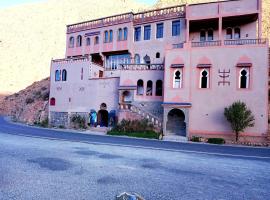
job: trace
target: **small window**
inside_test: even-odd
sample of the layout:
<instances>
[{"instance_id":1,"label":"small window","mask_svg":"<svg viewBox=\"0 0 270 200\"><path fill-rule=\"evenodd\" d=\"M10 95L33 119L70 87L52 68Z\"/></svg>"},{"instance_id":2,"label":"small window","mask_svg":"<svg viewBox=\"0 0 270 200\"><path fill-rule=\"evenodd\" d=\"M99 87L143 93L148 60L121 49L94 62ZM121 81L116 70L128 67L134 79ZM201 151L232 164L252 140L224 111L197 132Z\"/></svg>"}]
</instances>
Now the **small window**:
<instances>
[{"instance_id":1,"label":"small window","mask_svg":"<svg viewBox=\"0 0 270 200\"><path fill-rule=\"evenodd\" d=\"M140 55L139 54L135 54L134 58L135 64L140 64L141 60L140 62Z\"/></svg>"},{"instance_id":2,"label":"small window","mask_svg":"<svg viewBox=\"0 0 270 200\"><path fill-rule=\"evenodd\" d=\"M232 29L231 28L227 28L226 31L226 39L230 40L230 38L231 40L233 36L232 35Z\"/></svg>"},{"instance_id":3,"label":"small window","mask_svg":"<svg viewBox=\"0 0 270 200\"><path fill-rule=\"evenodd\" d=\"M151 36L151 25L148 25L144 26L144 40L150 40Z\"/></svg>"},{"instance_id":4,"label":"small window","mask_svg":"<svg viewBox=\"0 0 270 200\"><path fill-rule=\"evenodd\" d=\"M163 84L162 80L157 80L156 83L156 96L162 96L163 94Z\"/></svg>"},{"instance_id":5,"label":"small window","mask_svg":"<svg viewBox=\"0 0 270 200\"><path fill-rule=\"evenodd\" d=\"M135 27L134 32L134 41L140 41L141 39L141 27Z\"/></svg>"},{"instance_id":6,"label":"small window","mask_svg":"<svg viewBox=\"0 0 270 200\"><path fill-rule=\"evenodd\" d=\"M209 29L208 31L207 40L209 41L213 41L214 39L214 33L213 29Z\"/></svg>"},{"instance_id":7,"label":"small window","mask_svg":"<svg viewBox=\"0 0 270 200\"><path fill-rule=\"evenodd\" d=\"M127 40L128 34L128 28L126 26L124 29L124 36L123 40Z\"/></svg>"},{"instance_id":8,"label":"small window","mask_svg":"<svg viewBox=\"0 0 270 200\"><path fill-rule=\"evenodd\" d=\"M88 37L86 40L86 45L89 46L91 45L91 39Z\"/></svg>"},{"instance_id":9,"label":"small window","mask_svg":"<svg viewBox=\"0 0 270 200\"><path fill-rule=\"evenodd\" d=\"M172 24L172 36L179 36L180 34L180 20L175 20L177 21L173 21Z\"/></svg>"},{"instance_id":10,"label":"small window","mask_svg":"<svg viewBox=\"0 0 270 200\"><path fill-rule=\"evenodd\" d=\"M118 30L118 41L121 41L122 39L122 29L120 27Z\"/></svg>"},{"instance_id":11,"label":"small window","mask_svg":"<svg viewBox=\"0 0 270 200\"><path fill-rule=\"evenodd\" d=\"M160 58L160 53L158 51L156 54L156 58Z\"/></svg>"},{"instance_id":12,"label":"small window","mask_svg":"<svg viewBox=\"0 0 270 200\"><path fill-rule=\"evenodd\" d=\"M147 83L147 88L146 95L148 96L152 96L153 84L153 83L150 79Z\"/></svg>"},{"instance_id":13,"label":"small window","mask_svg":"<svg viewBox=\"0 0 270 200\"><path fill-rule=\"evenodd\" d=\"M50 106L55 106L56 105L56 101L55 98L51 98L50 101Z\"/></svg>"},{"instance_id":14,"label":"small window","mask_svg":"<svg viewBox=\"0 0 270 200\"><path fill-rule=\"evenodd\" d=\"M159 23L158 25L157 23L156 30L156 37L157 39L162 38L163 38L163 36L164 24L163 23Z\"/></svg>"},{"instance_id":15,"label":"small window","mask_svg":"<svg viewBox=\"0 0 270 200\"><path fill-rule=\"evenodd\" d=\"M112 42L113 40L113 31L111 29L109 32L109 42Z\"/></svg>"},{"instance_id":16,"label":"small window","mask_svg":"<svg viewBox=\"0 0 270 200\"><path fill-rule=\"evenodd\" d=\"M109 37L108 33L109 35L108 31L105 31L104 34L104 43L108 43Z\"/></svg>"},{"instance_id":17,"label":"small window","mask_svg":"<svg viewBox=\"0 0 270 200\"><path fill-rule=\"evenodd\" d=\"M206 41L206 34L205 30L201 30L200 33L200 41L202 42Z\"/></svg>"},{"instance_id":18,"label":"small window","mask_svg":"<svg viewBox=\"0 0 270 200\"><path fill-rule=\"evenodd\" d=\"M200 78L200 88L209 88L209 74L208 70L204 69L201 71Z\"/></svg>"},{"instance_id":19,"label":"small window","mask_svg":"<svg viewBox=\"0 0 270 200\"><path fill-rule=\"evenodd\" d=\"M70 37L69 40L69 48L73 48L74 46L74 37Z\"/></svg>"},{"instance_id":20,"label":"small window","mask_svg":"<svg viewBox=\"0 0 270 200\"><path fill-rule=\"evenodd\" d=\"M241 89L245 89L249 88L249 73L247 69L243 68L244 69L240 70L239 79L239 86Z\"/></svg>"},{"instance_id":21,"label":"small window","mask_svg":"<svg viewBox=\"0 0 270 200\"><path fill-rule=\"evenodd\" d=\"M174 77L173 88L181 88L182 86L182 71L180 70L176 70L174 74Z\"/></svg>"},{"instance_id":22,"label":"small window","mask_svg":"<svg viewBox=\"0 0 270 200\"><path fill-rule=\"evenodd\" d=\"M82 45L82 37L83 36L79 35L77 37L77 47L81 47Z\"/></svg>"},{"instance_id":23,"label":"small window","mask_svg":"<svg viewBox=\"0 0 270 200\"><path fill-rule=\"evenodd\" d=\"M62 81L66 81L67 79L67 71L64 69L62 72Z\"/></svg>"},{"instance_id":24,"label":"small window","mask_svg":"<svg viewBox=\"0 0 270 200\"><path fill-rule=\"evenodd\" d=\"M55 81L61 81L61 71L60 70L56 70L55 73Z\"/></svg>"},{"instance_id":25,"label":"small window","mask_svg":"<svg viewBox=\"0 0 270 200\"><path fill-rule=\"evenodd\" d=\"M240 39L241 37L241 33L240 28L235 28L234 31L234 39Z\"/></svg>"},{"instance_id":26,"label":"small window","mask_svg":"<svg viewBox=\"0 0 270 200\"><path fill-rule=\"evenodd\" d=\"M141 79L137 81L137 95L143 95L144 93L144 88L143 79L142 81Z\"/></svg>"},{"instance_id":27,"label":"small window","mask_svg":"<svg viewBox=\"0 0 270 200\"><path fill-rule=\"evenodd\" d=\"M96 36L95 39L94 44L96 44L94 45L99 44L99 36Z\"/></svg>"}]
</instances>

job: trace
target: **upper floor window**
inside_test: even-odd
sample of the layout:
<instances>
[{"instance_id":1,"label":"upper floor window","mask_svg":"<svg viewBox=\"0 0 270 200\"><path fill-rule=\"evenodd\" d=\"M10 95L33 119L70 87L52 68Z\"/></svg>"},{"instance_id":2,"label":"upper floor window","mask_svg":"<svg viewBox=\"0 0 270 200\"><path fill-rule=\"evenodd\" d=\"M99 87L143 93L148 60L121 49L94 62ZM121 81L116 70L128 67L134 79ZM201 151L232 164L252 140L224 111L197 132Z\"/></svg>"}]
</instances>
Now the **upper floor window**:
<instances>
[{"instance_id":1,"label":"upper floor window","mask_svg":"<svg viewBox=\"0 0 270 200\"><path fill-rule=\"evenodd\" d=\"M83 36L79 35L77 37L77 47L81 47L82 45L82 37Z\"/></svg>"},{"instance_id":2,"label":"upper floor window","mask_svg":"<svg viewBox=\"0 0 270 200\"><path fill-rule=\"evenodd\" d=\"M200 88L209 88L209 71L207 69L203 69L202 71L201 69L200 78Z\"/></svg>"},{"instance_id":3,"label":"upper floor window","mask_svg":"<svg viewBox=\"0 0 270 200\"><path fill-rule=\"evenodd\" d=\"M61 81L61 71L60 70L56 70L55 73L55 81Z\"/></svg>"},{"instance_id":4,"label":"upper floor window","mask_svg":"<svg viewBox=\"0 0 270 200\"><path fill-rule=\"evenodd\" d=\"M249 70L245 68L244 68L240 70L239 75L239 88L244 89L249 88Z\"/></svg>"},{"instance_id":5,"label":"upper floor window","mask_svg":"<svg viewBox=\"0 0 270 200\"><path fill-rule=\"evenodd\" d=\"M56 101L54 97L53 96L50 100L50 106L55 106L56 105Z\"/></svg>"},{"instance_id":6,"label":"upper floor window","mask_svg":"<svg viewBox=\"0 0 270 200\"><path fill-rule=\"evenodd\" d=\"M213 41L214 39L214 33L213 29L209 29L208 31L207 38L208 41Z\"/></svg>"},{"instance_id":7,"label":"upper floor window","mask_svg":"<svg viewBox=\"0 0 270 200\"><path fill-rule=\"evenodd\" d=\"M142 81L141 79L137 81L137 95L143 95L144 93L144 86L143 79Z\"/></svg>"},{"instance_id":8,"label":"upper floor window","mask_svg":"<svg viewBox=\"0 0 270 200\"><path fill-rule=\"evenodd\" d=\"M156 58L160 58L160 53L158 51L156 54Z\"/></svg>"},{"instance_id":9,"label":"upper floor window","mask_svg":"<svg viewBox=\"0 0 270 200\"><path fill-rule=\"evenodd\" d=\"M135 27L134 32L134 41L140 41L141 39L141 27Z\"/></svg>"},{"instance_id":10,"label":"upper floor window","mask_svg":"<svg viewBox=\"0 0 270 200\"><path fill-rule=\"evenodd\" d=\"M234 39L240 39L241 38L241 34L240 27L239 29L238 27L234 29Z\"/></svg>"},{"instance_id":11,"label":"upper floor window","mask_svg":"<svg viewBox=\"0 0 270 200\"><path fill-rule=\"evenodd\" d=\"M151 34L151 25L148 25L144 26L144 40L150 40Z\"/></svg>"},{"instance_id":12,"label":"upper floor window","mask_svg":"<svg viewBox=\"0 0 270 200\"><path fill-rule=\"evenodd\" d=\"M113 31L111 29L109 32L109 42L112 42L113 40Z\"/></svg>"},{"instance_id":13,"label":"upper floor window","mask_svg":"<svg viewBox=\"0 0 270 200\"><path fill-rule=\"evenodd\" d=\"M95 39L94 44L99 44L99 36L96 36Z\"/></svg>"},{"instance_id":14,"label":"upper floor window","mask_svg":"<svg viewBox=\"0 0 270 200\"><path fill-rule=\"evenodd\" d=\"M148 81L147 82L147 88L146 95L148 96L152 96L153 84L154 83L150 80Z\"/></svg>"},{"instance_id":15,"label":"upper floor window","mask_svg":"<svg viewBox=\"0 0 270 200\"><path fill-rule=\"evenodd\" d=\"M157 23L156 30L156 38L158 39L159 38L163 38L163 34L164 24L163 23L159 23L158 25Z\"/></svg>"},{"instance_id":16,"label":"upper floor window","mask_svg":"<svg viewBox=\"0 0 270 200\"><path fill-rule=\"evenodd\" d=\"M162 80L157 80L156 83L156 96L162 96L163 94L163 84Z\"/></svg>"},{"instance_id":17,"label":"upper floor window","mask_svg":"<svg viewBox=\"0 0 270 200\"><path fill-rule=\"evenodd\" d=\"M228 40L233 38L232 28L231 30L231 28L227 28L226 31L226 39L228 39Z\"/></svg>"},{"instance_id":18,"label":"upper floor window","mask_svg":"<svg viewBox=\"0 0 270 200\"><path fill-rule=\"evenodd\" d=\"M173 88L181 88L182 86L182 70L176 70L174 73L174 77Z\"/></svg>"},{"instance_id":19,"label":"upper floor window","mask_svg":"<svg viewBox=\"0 0 270 200\"><path fill-rule=\"evenodd\" d=\"M108 31L105 31L104 34L104 43L108 43L109 39L109 35Z\"/></svg>"},{"instance_id":20,"label":"upper floor window","mask_svg":"<svg viewBox=\"0 0 270 200\"><path fill-rule=\"evenodd\" d=\"M135 54L134 59L135 64L140 64L140 55L139 54Z\"/></svg>"},{"instance_id":21,"label":"upper floor window","mask_svg":"<svg viewBox=\"0 0 270 200\"><path fill-rule=\"evenodd\" d=\"M172 36L179 36L180 34L180 20L175 20L177 21L173 21L172 24Z\"/></svg>"},{"instance_id":22,"label":"upper floor window","mask_svg":"<svg viewBox=\"0 0 270 200\"><path fill-rule=\"evenodd\" d=\"M205 30L201 30L200 33L200 41L202 42L206 41L206 31Z\"/></svg>"},{"instance_id":23,"label":"upper floor window","mask_svg":"<svg viewBox=\"0 0 270 200\"><path fill-rule=\"evenodd\" d=\"M67 71L64 69L62 72L62 81L66 81L67 79Z\"/></svg>"},{"instance_id":24,"label":"upper floor window","mask_svg":"<svg viewBox=\"0 0 270 200\"><path fill-rule=\"evenodd\" d=\"M128 28L126 26L124 29L124 36L123 40L127 40L128 34Z\"/></svg>"},{"instance_id":25,"label":"upper floor window","mask_svg":"<svg viewBox=\"0 0 270 200\"><path fill-rule=\"evenodd\" d=\"M74 46L74 37L70 37L69 40L69 48L73 48Z\"/></svg>"},{"instance_id":26,"label":"upper floor window","mask_svg":"<svg viewBox=\"0 0 270 200\"><path fill-rule=\"evenodd\" d=\"M122 30L120 27L118 30L118 41L121 41L122 39L122 33L123 35Z\"/></svg>"},{"instance_id":27,"label":"upper floor window","mask_svg":"<svg viewBox=\"0 0 270 200\"><path fill-rule=\"evenodd\" d=\"M86 40L86 45L89 46L91 45L91 39L88 37Z\"/></svg>"}]
</instances>

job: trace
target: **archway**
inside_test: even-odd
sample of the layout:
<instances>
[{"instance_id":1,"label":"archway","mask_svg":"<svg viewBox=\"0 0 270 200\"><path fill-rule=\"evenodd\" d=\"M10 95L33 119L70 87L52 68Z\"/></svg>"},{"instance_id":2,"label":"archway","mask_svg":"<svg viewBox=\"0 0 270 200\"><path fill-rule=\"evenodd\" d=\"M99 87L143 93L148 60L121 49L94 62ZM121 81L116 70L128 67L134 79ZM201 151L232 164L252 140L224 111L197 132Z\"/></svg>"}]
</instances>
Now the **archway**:
<instances>
[{"instance_id":1,"label":"archway","mask_svg":"<svg viewBox=\"0 0 270 200\"><path fill-rule=\"evenodd\" d=\"M109 115L107 110L100 110L98 113L98 118L97 122L98 120L98 125L101 127L108 127Z\"/></svg>"},{"instance_id":2,"label":"archway","mask_svg":"<svg viewBox=\"0 0 270 200\"><path fill-rule=\"evenodd\" d=\"M167 122L166 126L167 132L173 135L177 135L186 137L186 130L185 115L183 111L178 109L172 109L168 114Z\"/></svg>"},{"instance_id":3,"label":"archway","mask_svg":"<svg viewBox=\"0 0 270 200\"><path fill-rule=\"evenodd\" d=\"M124 91L122 94L122 103L128 103L132 102L132 95L130 91Z\"/></svg>"}]
</instances>

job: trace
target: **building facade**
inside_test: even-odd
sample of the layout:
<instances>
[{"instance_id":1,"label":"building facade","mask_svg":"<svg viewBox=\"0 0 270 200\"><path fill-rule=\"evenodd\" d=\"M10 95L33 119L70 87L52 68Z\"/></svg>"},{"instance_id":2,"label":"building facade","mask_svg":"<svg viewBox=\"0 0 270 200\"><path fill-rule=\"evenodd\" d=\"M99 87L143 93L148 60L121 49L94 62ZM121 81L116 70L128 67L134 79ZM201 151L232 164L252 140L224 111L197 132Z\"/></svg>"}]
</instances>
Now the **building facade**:
<instances>
[{"instance_id":1,"label":"building facade","mask_svg":"<svg viewBox=\"0 0 270 200\"><path fill-rule=\"evenodd\" d=\"M230 140L233 136L230 125L224 117L224 108L239 100L245 102L254 115L255 119L255 126L247 129L242 134L246 140L259 141L265 140L268 129L268 40L262 38L262 0L231 0L199 4L183 5L136 13L127 13L71 25L67 25L66 50L66 55L65 59L51 60L51 88L49 114L49 120L51 124L57 126L61 125L69 126L70 116L75 113L85 116L88 120L90 126L112 126L123 119L138 119L147 118L163 131L164 136L171 136L190 137L195 135L205 137L223 137Z\"/></svg>"}]
</instances>

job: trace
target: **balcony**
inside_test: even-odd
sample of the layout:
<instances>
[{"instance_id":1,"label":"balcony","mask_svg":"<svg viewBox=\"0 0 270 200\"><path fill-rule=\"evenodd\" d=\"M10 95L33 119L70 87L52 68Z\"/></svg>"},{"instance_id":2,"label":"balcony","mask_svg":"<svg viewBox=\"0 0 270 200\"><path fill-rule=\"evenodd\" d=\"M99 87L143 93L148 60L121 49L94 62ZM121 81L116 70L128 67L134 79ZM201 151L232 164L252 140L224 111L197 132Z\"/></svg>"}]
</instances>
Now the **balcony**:
<instances>
[{"instance_id":1,"label":"balcony","mask_svg":"<svg viewBox=\"0 0 270 200\"><path fill-rule=\"evenodd\" d=\"M256 45L267 44L267 39L238 39L236 40L226 40L224 41L224 45Z\"/></svg>"},{"instance_id":2,"label":"balcony","mask_svg":"<svg viewBox=\"0 0 270 200\"><path fill-rule=\"evenodd\" d=\"M216 40L218 41L207 41L197 42L193 42L191 43L191 47L202 47L217 46L221 46L222 42L221 44L221 40Z\"/></svg>"},{"instance_id":3,"label":"balcony","mask_svg":"<svg viewBox=\"0 0 270 200\"><path fill-rule=\"evenodd\" d=\"M121 64L119 69L122 70L162 70L163 72L164 68L164 65L162 64Z\"/></svg>"},{"instance_id":4,"label":"balcony","mask_svg":"<svg viewBox=\"0 0 270 200\"><path fill-rule=\"evenodd\" d=\"M178 44L173 44L172 47L173 49L177 49L184 48L184 43L176 43Z\"/></svg>"}]
</instances>

